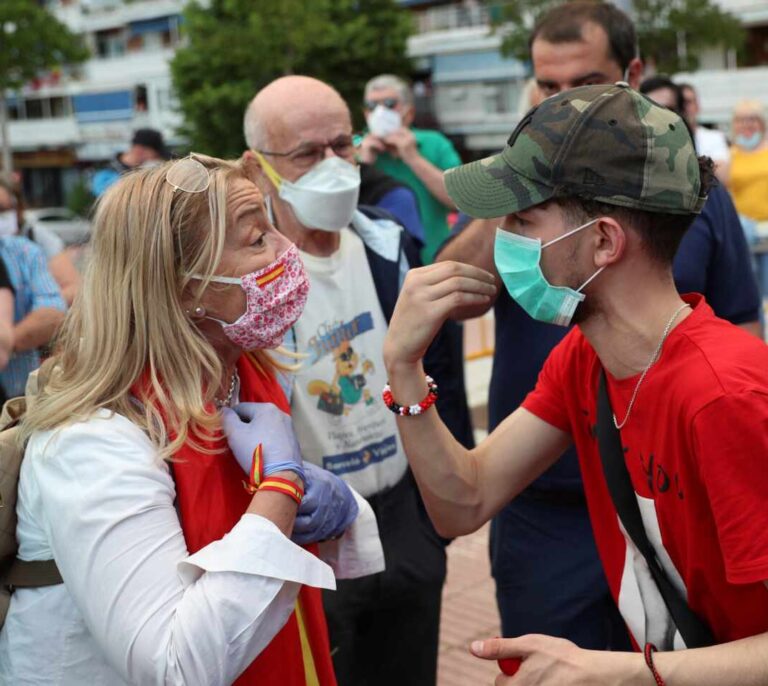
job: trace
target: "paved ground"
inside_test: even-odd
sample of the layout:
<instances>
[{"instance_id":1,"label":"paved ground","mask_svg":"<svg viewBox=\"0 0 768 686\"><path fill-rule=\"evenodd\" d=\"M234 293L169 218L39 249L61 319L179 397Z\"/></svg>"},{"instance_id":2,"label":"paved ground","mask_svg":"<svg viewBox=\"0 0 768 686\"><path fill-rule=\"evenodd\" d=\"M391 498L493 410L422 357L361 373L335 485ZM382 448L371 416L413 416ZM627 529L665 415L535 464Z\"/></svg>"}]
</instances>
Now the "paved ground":
<instances>
[{"instance_id":1,"label":"paved ground","mask_svg":"<svg viewBox=\"0 0 768 686\"><path fill-rule=\"evenodd\" d=\"M490 686L498 672L495 662L488 662L473 657L467 650L472 640L500 635L499 622L494 596L494 586L489 571L487 542L488 526L473 534L456 540L448 547L448 576L443 595L443 603L438 670L438 686Z\"/></svg>"},{"instance_id":2,"label":"paved ground","mask_svg":"<svg viewBox=\"0 0 768 686\"><path fill-rule=\"evenodd\" d=\"M494 586L490 573L488 557L488 525L474 534L457 539L448 548L448 574L443 596L443 605L438 672L438 686L490 686L498 672L495 662L485 662L474 657L467 651L471 640L500 635L499 622L494 595ZM480 440L485 432L485 408L490 367L490 358L484 357L466 363L466 376L468 395L475 419L476 437Z\"/></svg>"}]
</instances>

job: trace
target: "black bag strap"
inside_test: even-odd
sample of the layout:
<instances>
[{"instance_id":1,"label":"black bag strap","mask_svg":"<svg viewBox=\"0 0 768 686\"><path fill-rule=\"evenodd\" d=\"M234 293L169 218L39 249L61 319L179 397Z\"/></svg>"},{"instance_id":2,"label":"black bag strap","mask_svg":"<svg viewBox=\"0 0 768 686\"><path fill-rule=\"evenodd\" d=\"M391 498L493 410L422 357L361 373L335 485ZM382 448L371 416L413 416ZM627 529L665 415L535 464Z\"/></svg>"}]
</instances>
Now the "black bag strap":
<instances>
[{"instance_id":1,"label":"black bag strap","mask_svg":"<svg viewBox=\"0 0 768 686\"><path fill-rule=\"evenodd\" d=\"M34 561L26 561L15 558L11 563L9 567L2 575L2 583L13 588L27 588L57 585L64 583L54 560Z\"/></svg>"},{"instance_id":2,"label":"black bag strap","mask_svg":"<svg viewBox=\"0 0 768 686\"><path fill-rule=\"evenodd\" d=\"M597 439L606 482L616 510L627 533L643 556L668 610L688 648L705 647L715 643L711 629L693 611L669 579L647 536L632 483L626 467L620 434L613 421L613 414L607 390L605 372L601 368L597 404Z\"/></svg>"}]
</instances>

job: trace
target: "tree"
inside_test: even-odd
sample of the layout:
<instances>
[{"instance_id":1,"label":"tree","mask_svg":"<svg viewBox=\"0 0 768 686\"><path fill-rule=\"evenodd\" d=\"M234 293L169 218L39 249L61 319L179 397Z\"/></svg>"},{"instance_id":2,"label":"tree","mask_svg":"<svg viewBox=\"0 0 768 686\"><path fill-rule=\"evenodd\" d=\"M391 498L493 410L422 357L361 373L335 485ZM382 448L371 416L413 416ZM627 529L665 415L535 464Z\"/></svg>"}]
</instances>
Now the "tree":
<instances>
[{"instance_id":1,"label":"tree","mask_svg":"<svg viewBox=\"0 0 768 686\"><path fill-rule=\"evenodd\" d=\"M239 157L244 147L242 124L245 107L256 92L277 77L290 74L314 76L334 86L346 100L358 122L363 88L367 79L381 72L410 73L410 63L405 55L407 38L411 29L411 16L394 0L211 0L207 8L193 1L184 11L187 45L177 51L171 65L173 79L185 123L181 131L190 141L194 149L225 157Z\"/></svg>"},{"instance_id":2,"label":"tree","mask_svg":"<svg viewBox=\"0 0 768 686\"><path fill-rule=\"evenodd\" d=\"M658 72L668 73L696 70L699 65L698 53L704 48L719 47L726 49L739 49L744 45L745 33L737 18L721 9L710 0L635 0L636 23L640 47L646 61L653 62Z\"/></svg>"},{"instance_id":3,"label":"tree","mask_svg":"<svg viewBox=\"0 0 768 686\"><path fill-rule=\"evenodd\" d=\"M725 49L740 48L744 42L745 34L738 20L732 15L722 10L711 0L633 0L634 10L633 16L638 36L641 56L647 63L652 63L659 72L672 73L699 68L698 54L702 49L719 46ZM553 7L563 4L561 0L507 0L501 4L493 0L489 0L494 26L503 35L502 52L522 60L530 60L528 40L535 22Z\"/></svg>"},{"instance_id":4,"label":"tree","mask_svg":"<svg viewBox=\"0 0 768 686\"><path fill-rule=\"evenodd\" d=\"M88 57L88 52L78 37L39 4L31 0L1 0L0 5L0 134L2 138L2 166L5 171L10 171L12 164L10 143L7 127L7 91L18 91L27 83L45 71L61 65L80 63Z\"/></svg>"}]
</instances>

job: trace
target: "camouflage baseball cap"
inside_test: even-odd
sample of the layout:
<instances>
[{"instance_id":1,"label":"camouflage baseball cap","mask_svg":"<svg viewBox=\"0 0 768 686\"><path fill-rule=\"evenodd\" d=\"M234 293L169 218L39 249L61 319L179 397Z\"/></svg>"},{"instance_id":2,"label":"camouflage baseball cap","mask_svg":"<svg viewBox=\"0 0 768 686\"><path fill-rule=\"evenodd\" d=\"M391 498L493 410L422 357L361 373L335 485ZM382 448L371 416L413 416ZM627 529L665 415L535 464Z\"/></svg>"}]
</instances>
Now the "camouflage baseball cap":
<instances>
[{"instance_id":1,"label":"camouflage baseball cap","mask_svg":"<svg viewBox=\"0 0 768 686\"><path fill-rule=\"evenodd\" d=\"M677 114L656 104L621 81L617 84L578 87L549 98L528 112L507 141L505 148L499 154L447 171L445 177L447 191L459 209L473 217L486 218L499 217L560 197L587 197L610 204L654 212L676 214L700 213L706 198L699 195L701 186L696 152L686 125Z\"/></svg>"}]
</instances>

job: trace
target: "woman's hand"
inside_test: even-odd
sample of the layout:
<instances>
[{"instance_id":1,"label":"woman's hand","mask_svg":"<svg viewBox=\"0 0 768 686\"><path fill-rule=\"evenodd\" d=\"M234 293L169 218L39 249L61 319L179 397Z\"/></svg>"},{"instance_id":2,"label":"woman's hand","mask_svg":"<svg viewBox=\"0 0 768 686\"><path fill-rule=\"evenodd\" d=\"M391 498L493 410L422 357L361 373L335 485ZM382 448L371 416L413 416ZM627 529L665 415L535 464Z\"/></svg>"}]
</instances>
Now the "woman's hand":
<instances>
[{"instance_id":1,"label":"woman's hand","mask_svg":"<svg viewBox=\"0 0 768 686\"><path fill-rule=\"evenodd\" d=\"M454 310L461 307L488 303L497 292L493 275L477 267L457 262L447 261L411 270L407 276L400 294L385 338L384 351L385 363L388 369L398 366L417 366L440 327L451 315Z\"/></svg>"},{"instance_id":2,"label":"woman's hand","mask_svg":"<svg viewBox=\"0 0 768 686\"><path fill-rule=\"evenodd\" d=\"M301 545L332 539L342 535L357 517L359 509L350 487L339 477L320 467L307 463L304 467L306 475L305 494L297 514L291 539Z\"/></svg>"},{"instance_id":3,"label":"woman's hand","mask_svg":"<svg viewBox=\"0 0 768 686\"><path fill-rule=\"evenodd\" d=\"M303 463L299 445L294 433L290 416L271 403L239 403L234 409L226 407L222 409L222 424L230 449L241 467L249 475L251 471L254 452L260 443L263 447L263 471L265 475L277 471L276 467L281 467L280 471L291 470L304 477Z\"/></svg>"},{"instance_id":4,"label":"woman's hand","mask_svg":"<svg viewBox=\"0 0 768 686\"><path fill-rule=\"evenodd\" d=\"M541 635L528 635L510 639L496 638L472 642L471 652L478 657L490 660L517 658L521 660L521 664L515 676L507 676L501 672L495 681L495 686L639 686L646 684L653 686L653 678L646 668L641 654L583 650L568 640Z\"/></svg>"}]
</instances>

